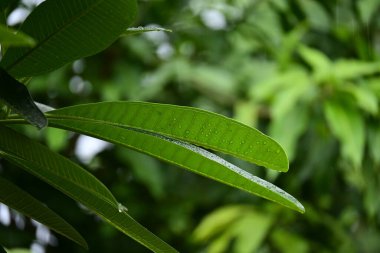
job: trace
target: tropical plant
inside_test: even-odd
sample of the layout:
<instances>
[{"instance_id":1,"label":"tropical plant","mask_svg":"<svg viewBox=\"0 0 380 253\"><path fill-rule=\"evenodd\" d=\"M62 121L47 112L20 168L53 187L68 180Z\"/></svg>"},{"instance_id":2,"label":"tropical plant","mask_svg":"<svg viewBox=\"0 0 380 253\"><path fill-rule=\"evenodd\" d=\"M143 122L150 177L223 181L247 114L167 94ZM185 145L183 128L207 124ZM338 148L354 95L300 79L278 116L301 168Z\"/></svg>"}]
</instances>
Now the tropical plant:
<instances>
[{"instance_id":1,"label":"tropical plant","mask_svg":"<svg viewBox=\"0 0 380 253\"><path fill-rule=\"evenodd\" d=\"M39 128L51 127L64 129L91 136L144 153L220 182L276 202L303 214L304 208L295 198L268 182L230 163L209 151L211 150L225 154L278 171L285 172L289 169L288 158L279 144L259 131L224 116L196 108L163 104L140 102L108 102L85 104L66 107L55 110L47 106L35 103L29 93L27 86L32 77L52 71L72 61L98 53L109 46L121 36L156 29L127 29L137 14L136 1L132 0L97 0L75 1L46 0L29 15L19 29L8 28L4 23L0 25L0 40L3 55L0 65L0 98L1 102L0 137L0 157L46 182L81 204L130 237L155 252L175 252L177 251L137 222L129 215L127 207L117 201L108 188L90 173L77 164L34 140L22 134L19 125L31 124ZM40 222L84 247L88 247L84 238L66 221L39 201L7 179L0 178L0 201L18 211ZM7 16L7 6L14 2L10 0L1 3L3 17Z\"/></svg>"}]
</instances>

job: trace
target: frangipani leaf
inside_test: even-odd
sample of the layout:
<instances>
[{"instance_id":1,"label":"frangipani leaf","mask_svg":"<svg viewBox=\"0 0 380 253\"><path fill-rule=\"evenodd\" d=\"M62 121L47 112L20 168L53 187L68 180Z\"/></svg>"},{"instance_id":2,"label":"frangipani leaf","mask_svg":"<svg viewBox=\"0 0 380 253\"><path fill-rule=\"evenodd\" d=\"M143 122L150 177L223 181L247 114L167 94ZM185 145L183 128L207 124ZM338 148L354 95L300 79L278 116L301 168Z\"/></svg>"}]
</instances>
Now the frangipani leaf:
<instances>
[{"instance_id":1,"label":"frangipani leaf","mask_svg":"<svg viewBox=\"0 0 380 253\"><path fill-rule=\"evenodd\" d=\"M294 198L282 190L270 183L258 178L213 154L199 147L183 141L174 139L157 133L135 128L115 125L105 121L98 121L75 116L68 117L67 114L60 115L58 110L49 113L54 113L54 117L50 114L48 117L51 126L65 129L85 134L117 144L145 153L189 170L193 172L248 192L268 199L300 212L304 212L303 206Z\"/></svg>"},{"instance_id":2,"label":"frangipani leaf","mask_svg":"<svg viewBox=\"0 0 380 253\"><path fill-rule=\"evenodd\" d=\"M49 112L47 114L50 119L56 118L65 119L73 119L86 122L97 122L106 125L111 125L142 130L157 133L169 137L187 142L210 149L232 155L241 159L279 171L288 171L288 158L280 145L272 139L255 129L221 115L196 108L172 105L141 102L104 102L102 103L87 104L68 107Z\"/></svg>"},{"instance_id":3,"label":"frangipani leaf","mask_svg":"<svg viewBox=\"0 0 380 253\"><path fill-rule=\"evenodd\" d=\"M126 208L119 204L109 190L91 174L73 162L62 156L49 150L48 148L21 135L9 128L0 125L0 156L43 180L85 206L108 222L113 226L140 243L155 252L177 252L172 248L137 222L126 212Z\"/></svg>"},{"instance_id":4,"label":"frangipani leaf","mask_svg":"<svg viewBox=\"0 0 380 253\"><path fill-rule=\"evenodd\" d=\"M12 183L0 177L0 202L41 223L60 234L77 243L87 249L89 248L85 240L73 227L57 214L35 198Z\"/></svg>"},{"instance_id":5,"label":"frangipani leaf","mask_svg":"<svg viewBox=\"0 0 380 253\"><path fill-rule=\"evenodd\" d=\"M136 15L136 0L83 0L79 1L75 0L67 0L63 1L51 0L47 0L42 3L30 14L19 30L29 35L35 39L38 43L32 48L11 48L5 54L1 64L7 71L15 77L25 77L32 76L48 72L60 67L76 59L92 55L106 48L120 36L134 19Z\"/></svg>"}]
</instances>

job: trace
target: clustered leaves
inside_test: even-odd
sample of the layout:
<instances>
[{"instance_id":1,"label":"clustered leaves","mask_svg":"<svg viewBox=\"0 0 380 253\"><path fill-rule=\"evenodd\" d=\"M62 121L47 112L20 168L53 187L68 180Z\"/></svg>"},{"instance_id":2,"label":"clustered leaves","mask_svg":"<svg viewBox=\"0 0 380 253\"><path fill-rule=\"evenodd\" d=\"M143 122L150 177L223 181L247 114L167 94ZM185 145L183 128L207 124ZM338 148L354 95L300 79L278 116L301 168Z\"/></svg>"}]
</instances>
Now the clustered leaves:
<instances>
[{"instance_id":1,"label":"clustered leaves","mask_svg":"<svg viewBox=\"0 0 380 253\"><path fill-rule=\"evenodd\" d=\"M289 166L287 157L281 146L272 139L253 128L244 125L226 117L194 108L138 102L112 102L80 105L53 110L43 114L34 103L26 87L23 83L34 76L54 70L74 60L94 54L106 48L120 36L143 31L157 30L157 28L135 29L127 29L136 16L136 1L132 0L90 0L80 1L72 0L64 1L46 0L33 11L17 31L11 30L4 25L0 25L0 40L4 55L0 63L0 100L8 107L0 120L0 157L14 164L51 185L82 204L118 229L154 252L175 252L177 251L157 237L134 220L106 187L94 176L70 160L50 150L46 147L12 129L12 124L25 124L30 123L40 128L47 126L64 129L88 135L139 151L199 174L268 199L300 212L304 212L304 208L296 199L277 187L241 169L204 149L225 153L274 170L286 172ZM28 216L33 218L81 245L87 248L87 244L80 234L58 215L46 207L39 201L4 178L0 178L0 201Z\"/></svg>"}]
</instances>

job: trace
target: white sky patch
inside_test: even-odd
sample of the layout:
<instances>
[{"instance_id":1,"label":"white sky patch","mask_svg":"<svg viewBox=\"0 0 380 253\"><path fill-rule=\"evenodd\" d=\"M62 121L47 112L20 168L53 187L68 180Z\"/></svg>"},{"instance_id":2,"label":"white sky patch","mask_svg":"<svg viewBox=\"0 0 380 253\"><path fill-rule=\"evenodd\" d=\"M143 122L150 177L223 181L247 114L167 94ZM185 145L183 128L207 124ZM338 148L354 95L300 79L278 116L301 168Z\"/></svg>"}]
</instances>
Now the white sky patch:
<instances>
[{"instance_id":1,"label":"white sky patch","mask_svg":"<svg viewBox=\"0 0 380 253\"><path fill-rule=\"evenodd\" d=\"M207 9L203 11L202 11L201 15L200 15L203 22L207 27L213 30L221 30L226 28L227 24L227 22L225 17L223 13L215 9Z\"/></svg>"},{"instance_id":2,"label":"white sky patch","mask_svg":"<svg viewBox=\"0 0 380 253\"><path fill-rule=\"evenodd\" d=\"M3 205L5 204L0 203L0 223L4 225L5 226L9 226L11 222L11 216L10 211L8 207L9 206Z\"/></svg>"},{"instance_id":3,"label":"white sky patch","mask_svg":"<svg viewBox=\"0 0 380 253\"><path fill-rule=\"evenodd\" d=\"M163 43L157 48L156 52L159 58L163 60L167 60L168 59L173 55L174 51L174 50L171 44L166 42L164 43Z\"/></svg>"},{"instance_id":4,"label":"white sky patch","mask_svg":"<svg viewBox=\"0 0 380 253\"><path fill-rule=\"evenodd\" d=\"M22 7L17 8L8 16L7 20L7 24L10 26L13 26L21 23L24 22L24 21L30 13L32 9L42 3L45 0L23 0L22 3L28 8Z\"/></svg>"},{"instance_id":5,"label":"white sky patch","mask_svg":"<svg viewBox=\"0 0 380 253\"><path fill-rule=\"evenodd\" d=\"M10 14L7 19L7 23L9 26L13 26L17 24L22 23L30 13L30 10L29 10L25 8L17 8L11 13Z\"/></svg>"},{"instance_id":6,"label":"white sky patch","mask_svg":"<svg viewBox=\"0 0 380 253\"><path fill-rule=\"evenodd\" d=\"M81 135L78 140L76 144L75 153L79 160L84 163L88 164L93 158L95 156L100 152L111 146L111 144L107 142L91 137L83 135Z\"/></svg>"}]
</instances>

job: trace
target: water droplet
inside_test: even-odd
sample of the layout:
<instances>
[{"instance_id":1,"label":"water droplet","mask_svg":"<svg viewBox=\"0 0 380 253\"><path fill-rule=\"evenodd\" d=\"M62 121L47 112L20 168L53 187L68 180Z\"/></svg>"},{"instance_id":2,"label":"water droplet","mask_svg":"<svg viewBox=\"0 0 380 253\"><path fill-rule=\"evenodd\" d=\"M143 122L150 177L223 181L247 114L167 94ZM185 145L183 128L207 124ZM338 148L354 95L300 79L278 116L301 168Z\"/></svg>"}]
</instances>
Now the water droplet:
<instances>
[{"instance_id":1,"label":"water droplet","mask_svg":"<svg viewBox=\"0 0 380 253\"><path fill-rule=\"evenodd\" d=\"M280 152L280 150L276 150L276 153L279 154Z\"/></svg>"},{"instance_id":2,"label":"water droplet","mask_svg":"<svg viewBox=\"0 0 380 253\"><path fill-rule=\"evenodd\" d=\"M127 210L129 209L120 203L118 203L118 209L119 213L125 212L129 211Z\"/></svg>"},{"instance_id":3,"label":"water droplet","mask_svg":"<svg viewBox=\"0 0 380 253\"><path fill-rule=\"evenodd\" d=\"M263 145L266 145L268 143L265 141L264 140Z\"/></svg>"},{"instance_id":4,"label":"water droplet","mask_svg":"<svg viewBox=\"0 0 380 253\"><path fill-rule=\"evenodd\" d=\"M233 144L233 141L229 141L229 144Z\"/></svg>"},{"instance_id":5,"label":"water droplet","mask_svg":"<svg viewBox=\"0 0 380 253\"><path fill-rule=\"evenodd\" d=\"M249 148L252 149L253 147L253 145L250 145Z\"/></svg>"},{"instance_id":6,"label":"water droplet","mask_svg":"<svg viewBox=\"0 0 380 253\"><path fill-rule=\"evenodd\" d=\"M186 130L185 133L187 135L189 135L190 131L188 130Z\"/></svg>"}]
</instances>

